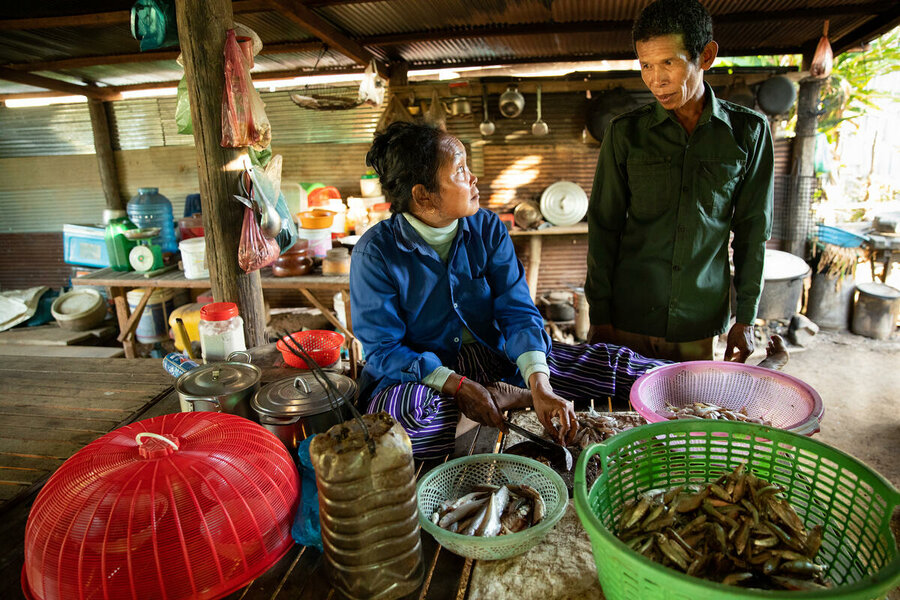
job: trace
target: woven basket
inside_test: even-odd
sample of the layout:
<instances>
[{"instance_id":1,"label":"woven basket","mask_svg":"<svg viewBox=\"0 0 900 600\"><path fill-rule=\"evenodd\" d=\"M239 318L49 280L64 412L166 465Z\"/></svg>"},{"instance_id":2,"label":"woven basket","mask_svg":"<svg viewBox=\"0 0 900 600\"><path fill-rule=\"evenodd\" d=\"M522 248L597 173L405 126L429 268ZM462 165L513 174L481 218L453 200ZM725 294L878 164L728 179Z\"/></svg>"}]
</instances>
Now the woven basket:
<instances>
[{"instance_id":1,"label":"woven basket","mask_svg":"<svg viewBox=\"0 0 900 600\"><path fill-rule=\"evenodd\" d=\"M900 502L900 493L886 480L853 457L809 438L768 427L730 421L690 420L650 424L620 433L603 443L592 446L580 454L575 473L575 502L578 515L589 535L601 585L607 600L709 600L754 598L867 600L881 597L900 582L900 557L890 529L891 515ZM817 524L823 525L823 540L817 559L826 567L825 576L835 585L833 589L811 593L746 589L692 577L645 558L619 540L613 533L626 504L644 491L655 488L668 488L687 483L706 483L733 469L742 461L759 477L785 487L785 496L807 528ZM602 471L589 491L586 486L586 466L593 456L600 455Z\"/></svg>"},{"instance_id":2,"label":"woven basket","mask_svg":"<svg viewBox=\"0 0 900 600\"><path fill-rule=\"evenodd\" d=\"M819 424L824 415L824 406L820 396L811 386L796 378L778 371L744 364L721 361L691 361L658 367L644 374L633 386L630 393L631 405L650 423L666 421L667 403L677 407L697 402L711 403L735 411L746 409L746 415L769 421L775 427L803 435L811 435L819 431Z\"/></svg>"},{"instance_id":3,"label":"woven basket","mask_svg":"<svg viewBox=\"0 0 900 600\"><path fill-rule=\"evenodd\" d=\"M537 544L563 516L568 502L568 492L562 478L550 468L534 460L516 455L496 454L478 454L449 461L429 471L420 481L417 487L419 520L422 526L440 545L454 553L471 559L490 560L508 558L525 552ZM461 497L478 485L490 484L498 485L508 484L529 485L539 493L545 505L545 518L537 525L515 533L493 537L469 536L451 532L437 526L430 519L442 502Z\"/></svg>"}]
</instances>

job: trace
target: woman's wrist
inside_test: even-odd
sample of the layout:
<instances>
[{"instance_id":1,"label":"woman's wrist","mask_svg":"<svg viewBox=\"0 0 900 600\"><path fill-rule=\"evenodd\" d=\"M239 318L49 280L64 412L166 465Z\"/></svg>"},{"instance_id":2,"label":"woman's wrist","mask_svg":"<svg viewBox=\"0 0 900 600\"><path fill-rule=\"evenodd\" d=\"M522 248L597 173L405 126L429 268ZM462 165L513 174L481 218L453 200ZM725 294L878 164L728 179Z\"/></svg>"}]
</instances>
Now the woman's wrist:
<instances>
[{"instance_id":1,"label":"woman's wrist","mask_svg":"<svg viewBox=\"0 0 900 600\"><path fill-rule=\"evenodd\" d=\"M466 378L453 371L447 378L441 390L443 395L455 398L462 386L463 382Z\"/></svg>"},{"instance_id":2,"label":"woman's wrist","mask_svg":"<svg viewBox=\"0 0 900 600\"><path fill-rule=\"evenodd\" d=\"M549 378L544 372L533 372L529 378L528 384L532 392L538 392L545 393L552 392L552 388L550 385Z\"/></svg>"}]
</instances>

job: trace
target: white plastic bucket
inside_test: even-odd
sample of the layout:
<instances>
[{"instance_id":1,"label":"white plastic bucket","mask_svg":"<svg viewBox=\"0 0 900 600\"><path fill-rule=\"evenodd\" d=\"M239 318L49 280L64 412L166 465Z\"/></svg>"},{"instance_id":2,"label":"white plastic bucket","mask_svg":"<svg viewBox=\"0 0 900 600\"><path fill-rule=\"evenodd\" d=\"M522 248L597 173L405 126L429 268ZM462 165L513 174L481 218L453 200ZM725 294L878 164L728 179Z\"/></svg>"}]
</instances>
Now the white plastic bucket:
<instances>
[{"instance_id":1,"label":"white plastic bucket","mask_svg":"<svg viewBox=\"0 0 900 600\"><path fill-rule=\"evenodd\" d=\"M205 237L196 237L179 242L179 248L181 252L184 268L185 278L190 279L204 279L209 278L209 273L206 260L206 252Z\"/></svg>"},{"instance_id":2,"label":"white plastic bucket","mask_svg":"<svg viewBox=\"0 0 900 600\"><path fill-rule=\"evenodd\" d=\"M168 317L174 308L174 302L175 290L170 288L157 288L152 293L142 313L135 332L135 339L141 343L154 343L168 339ZM126 297L130 310L134 311L148 288L137 288L127 292Z\"/></svg>"},{"instance_id":3,"label":"white plastic bucket","mask_svg":"<svg viewBox=\"0 0 900 600\"><path fill-rule=\"evenodd\" d=\"M313 251L314 255L320 257L325 257L327 250L332 249L331 236L331 227L320 229L312 229L298 228L299 238L307 240L309 249Z\"/></svg>"}]
</instances>

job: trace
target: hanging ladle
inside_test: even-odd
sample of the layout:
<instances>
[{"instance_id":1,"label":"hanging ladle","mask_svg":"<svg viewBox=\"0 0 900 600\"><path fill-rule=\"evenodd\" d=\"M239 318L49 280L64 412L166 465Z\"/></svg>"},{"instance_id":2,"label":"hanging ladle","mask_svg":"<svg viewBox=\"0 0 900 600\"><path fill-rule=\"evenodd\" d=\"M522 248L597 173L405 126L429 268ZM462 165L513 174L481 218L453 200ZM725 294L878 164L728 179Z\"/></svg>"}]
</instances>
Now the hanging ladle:
<instances>
[{"instance_id":1,"label":"hanging ladle","mask_svg":"<svg viewBox=\"0 0 900 600\"><path fill-rule=\"evenodd\" d=\"M537 119L532 126L532 133L536 136L543 136L549 134L549 126L542 120L541 103L541 86L537 85Z\"/></svg>"},{"instance_id":2,"label":"hanging ladle","mask_svg":"<svg viewBox=\"0 0 900 600\"><path fill-rule=\"evenodd\" d=\"M484 119L479 127L481 135L485 137L492 135L495 131L495 124L490 121L488 113L488 106L486 90L483 93L483 101Z\"/></svg>"}]
</instances>

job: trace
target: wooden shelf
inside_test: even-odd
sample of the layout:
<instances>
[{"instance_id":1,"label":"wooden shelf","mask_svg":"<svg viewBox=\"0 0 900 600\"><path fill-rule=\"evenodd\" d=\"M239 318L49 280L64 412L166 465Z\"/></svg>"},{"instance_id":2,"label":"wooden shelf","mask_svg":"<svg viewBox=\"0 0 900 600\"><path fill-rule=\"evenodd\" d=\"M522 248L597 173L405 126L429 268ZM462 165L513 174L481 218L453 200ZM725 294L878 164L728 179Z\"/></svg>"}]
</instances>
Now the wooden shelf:
<instances>
[{"instance_id":1,"label":"wooden shelf","mask_svg":"<svg viewBox=\"0 0 900 600\"><path fill-rule=\"evenodd\" d=\"M512 230L509 232L510 236L535 236L558 235L564 235L568 234L573 235L588 234L588 226L586 222L582 222L571 226L556 226L533 230Z\"/></svg>"}]
</instances>

